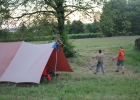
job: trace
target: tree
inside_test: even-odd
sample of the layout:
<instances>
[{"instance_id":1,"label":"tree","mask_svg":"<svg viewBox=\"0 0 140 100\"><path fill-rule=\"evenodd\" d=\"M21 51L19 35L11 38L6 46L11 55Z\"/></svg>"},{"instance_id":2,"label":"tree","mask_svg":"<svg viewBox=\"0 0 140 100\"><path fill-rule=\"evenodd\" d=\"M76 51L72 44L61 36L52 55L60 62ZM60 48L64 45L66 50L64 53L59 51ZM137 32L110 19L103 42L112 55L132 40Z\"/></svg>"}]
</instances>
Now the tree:
<instances>
[{"instance_id":1,"label":"tree","mask_svg":"<svg viewBox=\"0 0 140 100\"><path fill-rule=\"evenodd\" d=\"M131 34L130 30L131 26L131 22L126 20L127 21L123 21L122 23L123 31L123 35L127 35Z\"/></svg>"},{"instance_id":2,"label":"tree","mask_svg":"<svg viewBox=\"0 0 140 100\"><path fill-rule=\"evenodd\" d=\"M106 36L121 35L131 35L133 32L133 34L136 33L137 35L139 30L140 32L140 28L138 24L139 24L140 12L139 13L140 9L139 7L140 5L140 1L138 0L110 0L108 3L107 2L103 8L103 12L101 16L101 21L100 21L103 32ZM107 26L104 25L109 25Z\"/></svg>"},{"instance_id":3,"label":"tree","mask_svg":"<svg viewBox=\"0 0 140 100\"><path fill-rule=\"evenodd\" d=\"M68 18L68 16L76 11L82 12L92 17L92 14L94 14L94 8L98 6L102 6L103 4L106 0L94 0L90 1L84 0L9 0L8 3L9 6L10 4L10 10L12 11L11 13L11 17L13 19L17 19L19 22L19 19L21 19L25 22L29 22L26 24L28 24L32 23L32 19L36 18L40 19L45 17L46 16L47 16L46 19L50 18L50 21L55 21L59 24L57 25L58 31L59 36L60 34L60 39L62 40L64 44L68 43L68 40L65 39L67 35L66 34L65 36L66 32L64 32L64 23L67 16ZM18 16L13 16L12 15L15 15L12 13L15 12L17 14L16 12L18 12ZM22 10L22 11L20 10L20 13L19 10L17 9L23 9ZM94 5L95 4L97 5Z\"/></svg>"},{"instance_id":4,"label":"tree","mask_svg":"<svg viewBox=\"0 0 140 100\"><path fill-rule=\"evenodd\" d=\"M24 39L26 35L27 28L24 23L22 23L19 28L19 30L18 34L17 34L19 38L23 38Z\"/></svg>"},{"instance_id":5,"label":"tree","mask_svg":"<svg viewBox=\"0 0 140 100\"><path fill-rule=\"evenodd\" d=\"M69 33L73 34L77 34L85 32L84 31L84 25L80 20L78 21L73 21L70 28Z\"/></svg>"},{"instance_id":6,"label":"tree","mask_svg":"<svg viewBox=\"0 0 140 100\"><path fill-rule=\"evenodd\" d=\"M10 33L7 29L1 29L0 32L0 40L6 42L4 41L10 41ZM9 39L9 40L8 40L8 39Z\"/></svg>"},{"instance_id":7,"label":"tree","mask_svg":"<svg viewBox=\"0 0 140 100\"><path fill-rule=\"evenodd\" d=\"M87 24L85 30L86 28L86 32L88 32L92 33L93 31L93 25L91 24Z\"/></svg>"},{"instance_id":8,"label":"tree","mask_svg":"<svg viewBox=\"0 0 140 100\"><path fill-rule=\"evenodd\" d=\"M0 0L0 28L1 26L5 20L6 20L10 17L9 14L9 9L8 8L9 4L8 6L5 0Z\"/></svg>"},{"instance_id":9,"label":"tree","mask_svg":"<svg viewBox=\"0 0 140 100\"><path fill-rule=\"evenodd\" d=\"M105 36L112 36L114 32L114 27L115 25L113 20L113 16L115 16L113 10L110 9L112 9L112 5L109 3L108 3L104 5L103 9L103 13L101 14L101 18L100 23L102 31Z\"/></svg>"},{"instance_id":10,"label":"tree","mask_svg":"<svg viewBox=\"0 0 140 100\"><path fill-rule=\"evenodd\" d=\"M139 26L140 22L140 0L130 0L128 1L129 9L129 15L130 15L128 20L131 22L131 27L130 31L133 32L134 35L140 35L140 24Z\"/></svg>"},{"instance_id":11,"label":"tree","mask_svg":"<svg viewBox=\"0 0 140 100\"><path fill-rule=\"evenodd\" d=\"M8 30L4 29L2 30L0 30L0 37L2 38L6 38L7 37L9 33Z\"/></svg>"},{"instance_id":12,"label":"tree","mask_svg":"<svg viewBox=\"0 0 140 100\"><path fill-rule=\"evenodd\" d=\"M71 26L71 22L68 20L66 23L66 24L64 28L66 30L63 30L69 34L69 31Z\"/></svg>"},{"instance_id":13,"label":"tree","mask_svg":"<svg viewBox=\"0 0 140 100\"><path fill-rule=\"evenodd\" d=\"M96 19L93 24L93 32L96 33L101 33L102 31L101 26L100 28L100 24Z\"/></svg>"}]
</instances>

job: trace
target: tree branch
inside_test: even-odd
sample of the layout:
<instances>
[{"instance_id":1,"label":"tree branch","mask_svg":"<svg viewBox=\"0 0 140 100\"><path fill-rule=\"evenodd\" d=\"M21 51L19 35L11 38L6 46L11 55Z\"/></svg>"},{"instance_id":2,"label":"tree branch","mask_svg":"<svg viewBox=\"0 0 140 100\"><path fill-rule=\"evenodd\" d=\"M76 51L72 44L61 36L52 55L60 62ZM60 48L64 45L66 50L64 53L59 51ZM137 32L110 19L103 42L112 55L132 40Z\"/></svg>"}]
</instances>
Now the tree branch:
<instances>
[{"instance_id":1,"label":"tree branch","mask_svg":"<svg viewBox=\"0 0 140 100\"><path fill-rule=\"evenodd\" d=\"M16 17L11 17L9 18L15 19L19 19L23 17L28 15L32 15L38 13L46 13L47 12L55 14L55 12L53 11L38 11L30 13L25 13L20 16Z\"/></svg>"},{"instance_id":2,"label":"tree branch","mask_svg":"<svg viewBox=\"0 0 140 100\"><path fill-rule=\"evenodd\" d=\"M65 18L74 12L78 10L76 9L71 11L66 15L64 16Z\"/></svg>"},{"instance_id":3,"label":"tree branch","mask_svg":"<svg viewBox=\"0 0 140 100\"><path fill-rule=\"evenodd\" d=\"M81 10L83 9L88 16L90 14L86 13L89 12L86 10L90 10L98 7L101 7L103 5L98 5L93 7L89 6L91 7L84 6L80 7L81 6L69 5L63 7L67 8L70 7L68 8L73 8L75 9L71 11L66 15L65 16L65 17L69 16L71 14L76 11ZM91 17L92 16L90 16L90 17Z\"/></svg>"},{"instance_id":4,"label":"tree branch","mask_svg":"<svg viewBox=\"0 0 140 100\"><path fill-rule=\"evenodd\" d=\"M81 9L79 8L86 9L91 9L103 6L103 4L99 4L95 6L86 6L88 5L84 6L80 6L70 5L64 6L64 8L77 8Z\"/></svg>"},{"instance_id":5,"label":"tree branch","mask_svg":"<svg viewBox=\"0 0 140 100\"><path fill-rule=\"evenodd\" d=\"M52 0L44 0L45 4L49 5L50 6L54 9L56 10L57 9L56 2L55 2Z\"/></svg>"}]
</instances>

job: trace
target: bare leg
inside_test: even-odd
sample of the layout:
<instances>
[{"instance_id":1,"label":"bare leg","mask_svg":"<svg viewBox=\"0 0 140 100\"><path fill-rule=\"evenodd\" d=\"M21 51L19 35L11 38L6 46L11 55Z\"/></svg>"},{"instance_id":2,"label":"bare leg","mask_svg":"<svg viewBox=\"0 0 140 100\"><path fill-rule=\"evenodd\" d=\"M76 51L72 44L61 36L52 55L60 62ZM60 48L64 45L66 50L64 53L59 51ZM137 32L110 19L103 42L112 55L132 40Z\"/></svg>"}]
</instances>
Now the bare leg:
<instances>
[{"instance_id":1,"label":"bare leg","mask_svg":"<svg viewBox=\"0 0 140 100\"><path fill-rule=\"evenodd\" d=\"M120 66L117 66L117 68L115 72L119 72L120 68Z\"/></svg>"},{"instance_id":2,"label":"bare leg","mask_svg":"<svg viewBox=\"0 0 140 100\"><path fill-rule=\"evenodd\" d=\"M125 68L126 67L122 66L122 74L124 74Z\"/></svg>"},{"instance_id":3,"label":"bare leg","mask_svg":"<svg viewBox=\"0 0 140 100\"><path fill-rule=\"evenodd\" d=\"M122 67L122 71L124 72L125 71L125 67L123 65Z\"/></svg>"},{"instance_id":4,"label":"bare leg","mask_svg":"<svg viewBox=\"0 0 140 100\"><path fill-rule=\"evenodd\" d=\"M117 70L119 71L120 70L120 66L117 66Z\"/></svg>"}]
</instances>

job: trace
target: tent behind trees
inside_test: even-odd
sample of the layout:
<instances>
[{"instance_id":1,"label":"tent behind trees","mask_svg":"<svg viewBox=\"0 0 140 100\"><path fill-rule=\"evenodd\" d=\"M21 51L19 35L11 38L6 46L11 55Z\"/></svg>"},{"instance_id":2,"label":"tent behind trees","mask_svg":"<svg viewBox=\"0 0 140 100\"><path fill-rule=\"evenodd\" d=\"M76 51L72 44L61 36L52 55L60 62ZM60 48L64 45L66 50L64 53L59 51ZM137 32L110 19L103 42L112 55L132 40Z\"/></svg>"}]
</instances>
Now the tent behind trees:
<instances>
[{"instance_id":1,"label":"tent behind trees","mask_svg":"<svg viewBox=\"0 0 140 100\"><path fill-rule=\"evenodd\" d=\"M47 67L47 71L51 71L53 70L57 71L72 72L72 70L62 50L60 45L58 45L59 51L53 47L56 42L45 44L33 44L22 41L23 42L10 42L0 43L0 82L9 82L20 83L24 83L28 82L35 83L39 84L44 68Z\"/></svg>"}]
</instances>

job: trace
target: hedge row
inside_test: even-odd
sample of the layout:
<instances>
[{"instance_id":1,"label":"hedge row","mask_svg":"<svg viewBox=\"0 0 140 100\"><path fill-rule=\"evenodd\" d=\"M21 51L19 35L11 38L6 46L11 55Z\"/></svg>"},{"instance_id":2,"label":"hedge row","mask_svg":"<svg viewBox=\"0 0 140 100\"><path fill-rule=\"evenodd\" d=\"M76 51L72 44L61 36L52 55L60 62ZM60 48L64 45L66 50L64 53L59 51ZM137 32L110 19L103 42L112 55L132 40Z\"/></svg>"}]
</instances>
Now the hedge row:
<instances>
[{"instance_id":1,"label":"hedge row","mask_svg":"<svg viewBox=\"0 0 140 100\"><path fill-rule=\"evenodd\" d=\"M0 42L7 42L22 41L43 41L50 40L54 40L58 37L54 36L42 36L30 37L26 37L18 38L20 37L15 37L11 36L13 37L0 38ZM80 34L68 34L69 39L74 39L89 38L104 37L102 33L97 33L99 34L95 33L83 33L85 34L82 33Z\"/></svg>"},{"instance_id":2,"label":"hedge row","mask_svg":"<svg viewBox=\"0 0 140 100\"><path fill-rule=\"evenodd\" d=\"M75 39L88 38L94 38L99 37L103 37L105 36L101 33L86 33L88 34L85 33L83 34L72 34L68 35L70 39Z\"/></svg>"}]
</instances>

